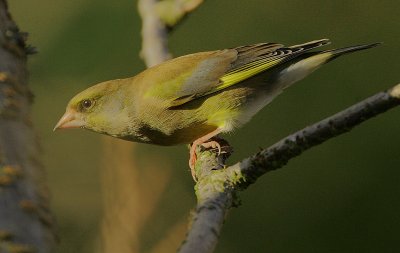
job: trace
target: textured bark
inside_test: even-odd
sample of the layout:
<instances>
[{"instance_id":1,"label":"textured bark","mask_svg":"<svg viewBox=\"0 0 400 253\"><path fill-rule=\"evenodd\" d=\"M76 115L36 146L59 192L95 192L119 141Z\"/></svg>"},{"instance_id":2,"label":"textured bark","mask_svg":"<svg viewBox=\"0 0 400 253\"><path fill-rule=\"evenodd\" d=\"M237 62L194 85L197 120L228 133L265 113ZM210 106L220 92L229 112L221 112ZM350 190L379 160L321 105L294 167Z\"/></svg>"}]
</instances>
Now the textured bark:
<instances>
[{"instance_id":1,"label":"textured bark","mask_svg":"<svg viewBox=\"0 0 400 253\"><path fill-rule=\"evenodd\" d=\"M26 35L20 32L8 12L6 0L0 0L0 137L0 252L52 252L55 244L56 238L52 228L53 224L48 204L48 193L45 182L43 167L39 161L40 151L30 117L31 106L33 97L28 87L27 54L31 51L25 44Z\"/></svg>"},{"instance_id":2,"label":"textured bark","mask_svg":"<svg viewBox=\"0 0 400 253\"><path fill-rule=\"evenodd\" d=\"M197 202L196 208L192 215L189 229L185 240L178 251L180 253L187 253L196 252L209 253L213 252L217 244L222 229L223 223L229 209L236 204L235 192L233 187L225 182L230 182L224 169L225 160L231 155L232 149L226 141L219 139L218 141L221 146L221 156L210 150L205 151L198 147L199 155L196 165L196 173L198 181L195 187Z\"/></svg>"}]
</instances>

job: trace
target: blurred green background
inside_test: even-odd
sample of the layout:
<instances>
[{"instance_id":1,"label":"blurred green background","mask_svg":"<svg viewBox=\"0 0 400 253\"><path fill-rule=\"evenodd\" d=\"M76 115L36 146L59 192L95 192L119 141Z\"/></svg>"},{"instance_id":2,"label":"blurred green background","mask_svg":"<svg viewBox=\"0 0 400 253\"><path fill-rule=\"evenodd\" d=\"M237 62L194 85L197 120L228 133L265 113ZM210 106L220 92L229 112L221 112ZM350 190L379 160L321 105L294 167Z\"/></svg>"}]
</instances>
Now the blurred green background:
<instances>
[{"instance_id":1,"label":"blurred green background","mask_svg":"<svg viewBox=\"0 0 400 253\"><path fill-rule=\"evenodd\" d=\"M400 250L400 185L400 109L398 108L365 123L348 134L341 136L310 150L292 161L283 169L266 175L240 196L244 205L231 211L223 230L216 252L395 252ZM175 56L201 51L224 48L259 42L277 42L295 44L321 38L331 38L334 47L382 41L383 46L344 57L331 63L289 89L255 117L249 124L226 137L235 148L231 164L275 142L292 132L332 114L360 100L399 82L400 38L400 2L371 0L302 1L298 0L271 1L265 0L221 0L206 2L173 31L170 37L170 49ZM39 53L29 59L31 78L30 83L36 97L33 112L34 120L43 148L43 159L47 170L52 199L52 207L57 220L61 242L57 252L94 252L98 241L102 211L102 192L107 191L100 183L103 137L83 130L52 133L52 129L64 110L67 102L73 95L92 84L109 79L131 76L145 68L138 55L141 46L140 23L135 1L77 0L60 1L37 0L33 1L9 1L12 14L21 29L30 33L29 42L38 48ZM146 164L148 157L160 157L172 166L172 175L155 213L146 225L141 237L141 250L145 252L164 235L162 231L187 215L195 203L192 180L187 168L188 149L184 146L167 148L147 145L137 145L134 151L137 164Z\"/></svg>"}]
</instances>

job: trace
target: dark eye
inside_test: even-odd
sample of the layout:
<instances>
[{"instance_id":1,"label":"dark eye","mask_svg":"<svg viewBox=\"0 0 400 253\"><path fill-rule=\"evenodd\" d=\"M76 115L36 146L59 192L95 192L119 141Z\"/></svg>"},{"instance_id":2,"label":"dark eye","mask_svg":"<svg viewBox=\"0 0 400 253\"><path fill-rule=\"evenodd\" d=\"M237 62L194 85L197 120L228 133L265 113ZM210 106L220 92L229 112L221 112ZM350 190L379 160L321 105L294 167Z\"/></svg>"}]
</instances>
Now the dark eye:
<instances>
[{"instance_id":1,"label":"dark eye","mask_svg":"<svg viewBox=\"0 0 400 253\"><path fill-rule=\"evenodd\" d=\"M93 102L91 101L92 100L86 99L82 101L81 104L84 109L89 109L93 104Z\"/></svg>"}]
</instances>

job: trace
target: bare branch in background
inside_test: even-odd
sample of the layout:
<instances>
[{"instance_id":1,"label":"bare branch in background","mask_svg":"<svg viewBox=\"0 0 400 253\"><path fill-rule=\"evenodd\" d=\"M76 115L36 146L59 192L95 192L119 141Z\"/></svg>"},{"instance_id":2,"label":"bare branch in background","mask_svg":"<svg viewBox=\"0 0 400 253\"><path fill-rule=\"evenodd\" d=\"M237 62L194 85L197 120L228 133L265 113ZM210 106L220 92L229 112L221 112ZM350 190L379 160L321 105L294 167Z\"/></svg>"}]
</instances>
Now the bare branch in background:
<instances>
[{"instance_id":1,"label":"bare branch in background","mask_svg":"<svg viewBox=\"0 0 400 253\"><path fill-rule=\"evenodd\" d=\"M157 12L157 4L160 2L157 0L139 0L138 4L139 12L142 18L142 49L140 54L142 58L145 62L148 67L151 67L171 58L168 47L167 28L166 24L162 22Z\"/></svg>"},{"instance_id":2,"label":"bare branch in background","mask_svg":"<svg viewBox=\"0 0 400 253\"><path fill-rule=\"evenodd\" d=\"M151 216L155 211L160 198L169 181L170 173L170 169L159 159L152 159L152 167L138 168L135 157L134 150L136 146L129 142L119 140L108 137L104 137L104 148L102 181L102 185L104 197L103 205L104 215L102 223L102 252L113 253L113 252L124 253L140 252L140 236Z\"/></svg>"},{"instance_id":3,"label":"bare branch in background","mask_svg":"<svg viewBox=\"0 0 400 253\"><path fill-rule=\"evenodd\" d=\"M142 49L140 55L145 62L148 68L171 58L172 56L168 48L168 31L178 24L186 16L200 6L203 0L139 0L138 5L139 13L142 19Z\"/></svg>"},{"instance_id":4,"label":"bare branch in background","mask_svg":"<svg viewBox=\"0 0 400 253\"><path fill-rule=\"evenodd\" d=\"M187 231L188 226L187 221L187 217L184 217L181 222L176 222L173 226L168 229L162 239L157 242L155 246L153 246L149 253L168 253L175 252L177 247L181 244L182 239L185 235Z\"/></svg>"},{"instance_id":5,"label":"bare branch in background","mask_svg":"<svg viewBox=\"0 0 400 253\"><path fill-rule=\"evenodd\" d=\"M56 243L56 238L53 228L53 219L49 209L49 196L45 180L43 167L39 160L40 150L37 139L30 117L31 108L33 97L28 86L27 59L27 54L32 53L32 48L25 46L26 34L20 32L17 26L12 20L5 0L0 0L0 137L0 252L37 252L52 253Z\"/></svg>"},{"instance_id":6,"label":"bare branch in background","mask_svg":"<svg viewBox=\"0 0 400 253\"><path fill-rule=\"evenodd\" d=\"M199 5L203 3L203 0L164 0L159 2L156 6L156 10L159 17L165 25L171 29L175 26L179 24L188 14L196 9Z\"/></svg>"}]
</instances>

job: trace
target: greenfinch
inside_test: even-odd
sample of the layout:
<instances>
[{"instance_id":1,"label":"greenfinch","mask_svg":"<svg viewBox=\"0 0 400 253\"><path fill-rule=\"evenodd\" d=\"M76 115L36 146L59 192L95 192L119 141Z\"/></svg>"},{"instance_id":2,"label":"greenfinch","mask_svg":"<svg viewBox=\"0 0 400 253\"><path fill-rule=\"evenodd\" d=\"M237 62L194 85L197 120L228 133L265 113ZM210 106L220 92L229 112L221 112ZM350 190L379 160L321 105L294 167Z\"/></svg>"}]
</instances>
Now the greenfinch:
<instances>
[{"instance_id":1,"label":"greenfinch","mask_svg":"<svg viewBox=\"0 0 400 253\"><path fill-rule=\"evenodd\" d=\"M302 79L324 64L344 54L374 47L379 43L321 51L312 50L330 43L327 38L289 47L275 43L262 43L221 50L196 53L175 58L145 70L133 77L102 82L86 89L71 99L67 106L66 111L54 129L82 128L130 141L162 145L191 144L189 164L194 177L194 167L196 160L196 147L201 145L220 149L220 144L211 138L221 133L229 132L249 121L259 110L269 103L288 86Z\"/></svg>"}]
</instances>

